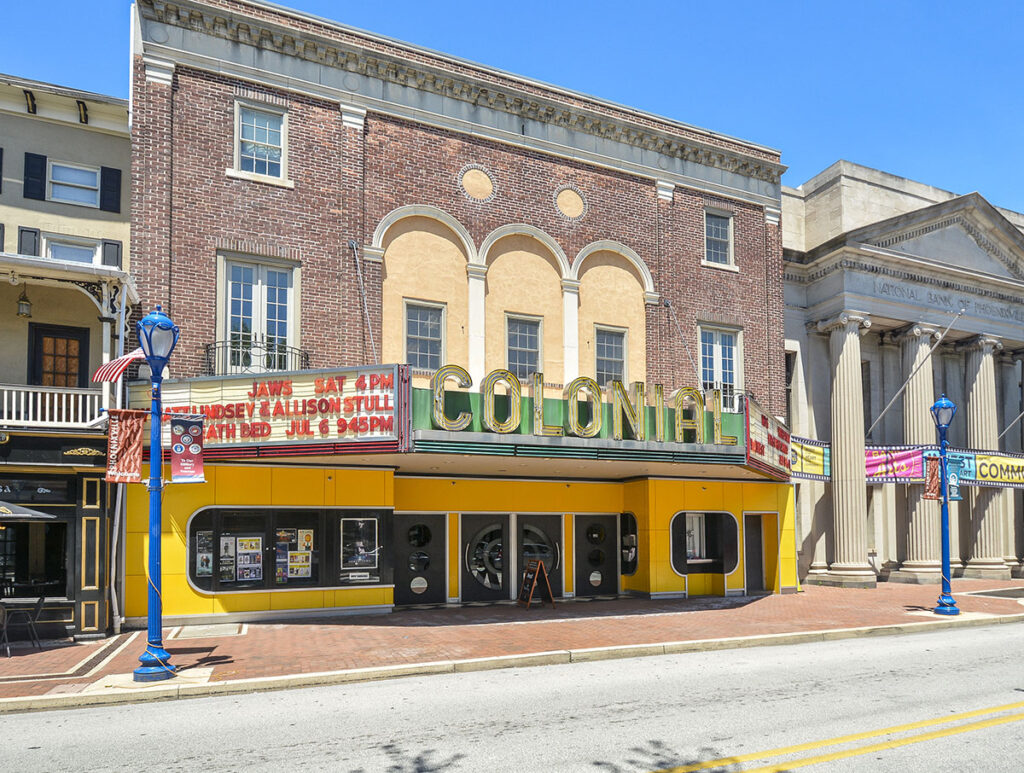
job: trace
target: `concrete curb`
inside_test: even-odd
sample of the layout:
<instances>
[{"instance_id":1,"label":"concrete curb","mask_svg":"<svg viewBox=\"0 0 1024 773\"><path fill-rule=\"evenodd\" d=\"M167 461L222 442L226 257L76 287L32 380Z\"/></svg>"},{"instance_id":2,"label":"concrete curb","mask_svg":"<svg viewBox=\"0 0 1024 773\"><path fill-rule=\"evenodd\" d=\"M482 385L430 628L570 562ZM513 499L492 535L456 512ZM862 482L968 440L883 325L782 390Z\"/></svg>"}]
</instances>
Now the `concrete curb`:
<instances>
[{"instance_id":1,"label":"concrete curb","mask_svg":"<svg viewBox=\"0 0 1024 773\"><path fill-rule=\"evenodd\" d=\"M1023 614L914 622L887 625L698 640L551 651L451 661L441 661L325 672L198 683L160 683L138 688L109 688L112 692L90 692L0 699L0 715L35 711L54 710L268 691L382 680L403 677L598 661L671 654L680 654L750 647L777 646L875 636L886 636L1024 622Z\"/></svg>"}]
</instances>

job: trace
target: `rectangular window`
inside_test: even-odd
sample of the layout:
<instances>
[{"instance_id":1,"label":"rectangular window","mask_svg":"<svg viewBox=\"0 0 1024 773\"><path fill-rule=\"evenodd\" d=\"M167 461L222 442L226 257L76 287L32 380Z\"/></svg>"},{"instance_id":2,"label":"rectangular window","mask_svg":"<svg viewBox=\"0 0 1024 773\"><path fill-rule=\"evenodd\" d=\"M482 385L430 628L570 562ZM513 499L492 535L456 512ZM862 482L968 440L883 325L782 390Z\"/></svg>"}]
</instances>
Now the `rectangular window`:
<instances>
[{"instance_id":1,"label":"rectangular window","mask_svg":"<svg viewBox=\"0 0 1024 773\"><path fill-rule=\"evenodd\" d=\"M596 379L598 383L602 387L615 380L625 383L626 373L625 365L626 345L625 331L597 327L595 333L596 365Z\"/></svg>"},{"instance_id":2,"label":"rectangular window","mask_svg":"<svg viewBox=\"0 0 1024 773\"><path fill-rule=\"evenodd\" d=\"M89 332L87 328L80 328L45 325L29 323L30 384L42 386L60 386L76 388L84 388L88 382L88 344Z\"/></svg>"},{"instance_id":3,"label":"rectangular window","mask_svg":"<svg viewBox=\"0 0 1024 773\"><path fill-rule=\"evenodd\" d=\"M687 513L685 526L686 530L686 551L688 560L702 560L708 558L706 546L705 518L703 513Z\"/></svg>"},{"instance_id":4,"label":"rectangular window","mask_svg":"<svg viewBox=\"0 0 1024 773\"><path fill-rule=\"evenodd\" d=\"M68 596L67 569L67 534L68 524L61 522L33 523L7 522L0 531L0 583L4 597L37 599L40 595L62 597Z\"/></svg>"},{"instance_id":5,"label":"rectangular window","mask_svg":"<svg viewBox=\"0 0 1024 773\"><path fill-rule=\"evenodd\" d=\"M50 161L48 165L48 200L98 208L100 204L100 168L83 166L54 161Z\"/></svg>"},{"instance_id":6,"label":"rectangular window","mask_svg":"<svg viewBox=\"0 0 1024 773\"><path fill-rule=\"evenodd\" d=\"M291 348L291 337L293 310L293 273L291 268L266 264L229 261L227 265L227 285L226 354L219 357L218 373L256 372L302 368L302 364L294 360Z\"/></svg>"},{"instance_id":7,"label":"rectangular window","mask_svg":"<svg viewBox=\"0 0 1024 773\"><path fill-rule=\"evenodd\" d=\"M236 117L236 170L262 176L282 179L286 177L286 116L284 112L257 108L238 103Z\"/></svg>"},{"instance_id":8,"label":"rectangular window","mask_svg":"<svg viewBox=\"0 0 1024 773\"><path fill-rule=\"evenodd\" d=\"M44 234L43 238L44 248L43 253L46 257L56 260L90 264L101 264L100 242L95 240Z\"/></svg>"},{"instance_id":9,"label":"rectangular window","mask_svg":"<svg viewBox=\"0 0 1024 773\"><path fill-rule=\"evenodd\" d=\"M529 378L531 374L539 370L540 356L540 320L516 317L507 317L507 348L508 370L518 377L521 381Z\"/></svg>"},{"instance_id":10,"label":"rectangular window","mask_svg":"<svg viewBox=\"0 0 1024 773\"><path fill-rule=\"evenodd\" d=\"M723 265L732 265L732 216L723 215L710 212L705 212L705 262Z\"/></svg>"},{"instance_id":11,"label":"rectangular window","mask_svg":"<svg viewBox=\"0 0 1024 773\"><path fill-rule=\"evenodd\" d=\"M710 328L700 328L702 382L704 390L718 389L722 391L723 409L733 411L737 409L737 398L741 391L741 385L738 381L738 331L734 331Z\"/></svg>"},{"instance_id":12,"label":"rectangular window","mask_svg":"<svg viewBox=\"0 0 1024 773\"><path fill-rule=\"evenodd\" d=\"M442 366L444 347L444 307L406 303L406 361L415 369L436 370Z\"/></svg>"}]
</instances>

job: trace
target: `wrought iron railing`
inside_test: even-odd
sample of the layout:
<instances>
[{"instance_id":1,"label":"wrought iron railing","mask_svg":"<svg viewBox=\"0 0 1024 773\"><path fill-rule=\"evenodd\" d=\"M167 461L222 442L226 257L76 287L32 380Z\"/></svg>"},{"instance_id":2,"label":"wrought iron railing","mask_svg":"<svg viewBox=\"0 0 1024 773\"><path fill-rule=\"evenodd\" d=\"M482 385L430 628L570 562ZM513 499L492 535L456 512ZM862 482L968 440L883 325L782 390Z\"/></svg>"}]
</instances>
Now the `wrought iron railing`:
<instances>
[{"instance_id":1,"label":"wrought iron railing","mask_svg":"<svg viewBox=\"0 0 1024 773\"><path fill-rule=\"evenodd\" d=\"M9 427L88 428L95 425L102 416L102 390L60 387L0 384L0 426Z\"/></svg>"},{"instance_id":2,"label":"wrought iron railing","mask_svg":"<svg viewBox=\"0 0 1024 773\"><path fill-rule=\"evenodd\" d=\"M307 351L299 348L255 340L251 341L217 341L205 345L205 363L203 375L212 376L298 370L305 370L310 368L310 357Z\"/></svg>"}]
</instances>

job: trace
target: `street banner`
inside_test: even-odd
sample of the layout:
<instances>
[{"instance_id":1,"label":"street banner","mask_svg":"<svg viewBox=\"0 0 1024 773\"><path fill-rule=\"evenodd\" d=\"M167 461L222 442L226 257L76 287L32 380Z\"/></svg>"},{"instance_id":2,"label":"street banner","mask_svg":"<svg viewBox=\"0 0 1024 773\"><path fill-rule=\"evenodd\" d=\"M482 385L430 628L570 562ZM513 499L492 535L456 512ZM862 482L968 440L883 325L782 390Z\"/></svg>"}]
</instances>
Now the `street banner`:
<instances>
[{"instance_id":1,"label":"street banner","mask_svg":"<svg viewBox=\"0 0 1024 773\"><path fill-rule=\"evenodd\" d=\"M869 446L865 448L866 462L866 477L868 482L924 482L922 447Z\"/></svg>"},{"instance_id":2,"label":"street banner","mask_svg":"<svg viewBox=\"0 0 1024 773\"><path fill-rule=\"evenodd\" d=\"M828 481L830 478L830 449L828 444L823 442L794 436L791 440L791 473L793 478Z\"/></svg>"},{"instance_id":3,"label":"street banner","mask_svg":"<svg viewBox=\"0 0 1024 773\"><path fill-rule=\"evenodd\" d=\"M106 482L115 483L141 483L141 473L143 428L150 411L109 409L107 465Z\"/></svg>"},{"instance_id":4,"label":"street banner","mask_svg":"<svg viewBox=\"0 0 1024 773\"><path fill-rule=\"evenodd\" d=\"M925 491L921 498L932 500L941 500L941 461L939 457L925 457L926 471L926 476Z\"/></svg>"},{"instance_id":5,"label":"street banner","mask_svg":"<svg viewBox=\"0 0 1024 773\"><path fill-rule=\"evenodd\" d=\"M962 470L962 459L956 456L951 457L947 455L947 489L948 501L961 501L960 487Z\"/></svg>"},{"instance_id":6,"label":"street banner","mask_svg":"<svg viewBox=\"0 0 1024 773\"><path fill-rule=\"evenodd\" d=\"M171 483L192 483L205 482L203 466L203 417L183 416L172 415L170 419L171 441Z\"/></svg>"},{"instance_id":7,"label":"street banner","mask_svg":"<svg viewBox=\"0 0 1024 773\"><path fill-rule=\"evenodd\" d=\"M977 485L1020 488L1024 487L1024 457L1012 456L1005 454L975 453L975 461L974 480Z\"/></svg>"}]
</instances>

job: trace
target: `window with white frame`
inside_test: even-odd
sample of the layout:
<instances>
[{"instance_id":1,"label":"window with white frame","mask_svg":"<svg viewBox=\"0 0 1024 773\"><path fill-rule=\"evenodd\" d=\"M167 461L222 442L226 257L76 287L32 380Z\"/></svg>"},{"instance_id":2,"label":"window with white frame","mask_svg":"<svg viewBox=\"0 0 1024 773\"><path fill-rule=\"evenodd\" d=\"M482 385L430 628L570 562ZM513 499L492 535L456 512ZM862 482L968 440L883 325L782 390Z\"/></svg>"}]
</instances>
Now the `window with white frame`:
<instances>
[{"instance_id":1,"label":"window with white frame","mask_svg":"<svg viewBox=\"0 0 1024 773\"><path fill-rule=\"evenodd\" d=\"M237 171L265 177L284 179L287 174L286 154L287 132L287 115L284 111L238 103L236 103L236 120L235 167Z\"/></svg>"},{"instance_id":2,"label":"window with white frame","mask_svg":"<svg viewBox=\"0 0 1024 773\"><path fill-rule=\"evenodd\" d=\"M707 327L700 327L701 372L704 390L721 389L723 409L736 411L737 397L742 392L738 377L740 360L739 353L739 331Z\"/></svg>"},{"instance_id":3,"label":"window with white frame","mask_svg":"<svg viewBox=\"0 0 1024 773\"><path fill-rule=\"evenodd\" d=\"M101 264L100 253L100 242L96 240L50 235L43 235L43 254L50 259L90 264Z\"/></svg>"},{"instance_id":4,"label":"window with white frame","mask_svg":"<svg viewBox=\"0 0 1024 773\"><path fill-rule=\"evenodd\" d=\"M733 261L732 236L732 216L714 212L705 212L705 262L720 265L731 265Z\"/></svg>"},{"instance_id":5,"label":"window with white frame","mask_svg":"<svg viewBox=\"0 0 1024 773\"><path fill-rule=\"evenodd\" d=\"M444 307L440 305L407 302L405 307L406 331L405 345L406 361L415 369L436 370L442 366L444 354Z\"/></svg>"},{"instance_id":6,"label":"window with white frame","mask_svg":"<svg viewBox=\"0 0 1024 773\"><path fill-rule=\"evenodd\" d=\"M295 315L293 291L293 271L290 267L252 262L228 261L226 265L227 279L225 296L226 304L226 349L219 353L218 372L257 372L300 368L302 363L292 362L291 351L293 320Z\"/></svg>"},{"instance_id":7,"label":"window with white frame","mask_svg":"<svg viewBox=\"0 0 1024 773\"><path fill-rule=\"evenodd\" d=\"M626 334L625 330L600 327L595 328L596 378L598 384L603 387L615 379L625 384L626 374Z\"/></svg>"},{"instance_id":8,"label":"window with white frame","mask_svg":"<svg viewBox=\"0 0 1024 773\"><path fill-rule=\"evenodd\" d=\"M508 370L522 380L527 379L531 374L540 370L541 354L540 344L541 340L541 324L540 319L509 316L507 320L507 352Z\"/></svg>"},{"instance_id":9,"label":"window with white frame","mask_svg":"<svg viewBox=\"0 0 1024 773\"><path fill-rule=\"evenodd\" d=\"M100 169L96 167L77 165L54 161L48 162L47 196L48 200L93 207L100 207Z\"/></svg>"},{"instance_id":10,"label":"window with white frame","mask_svg":"<svg viewBox=\"0 0 1024 773\"><path fill-rule=\"evenodd\" d=\"M685 522L686 552L687 560L708 560L707 550L705 513L685 513Z\"/></svg>"}]
</instances>

